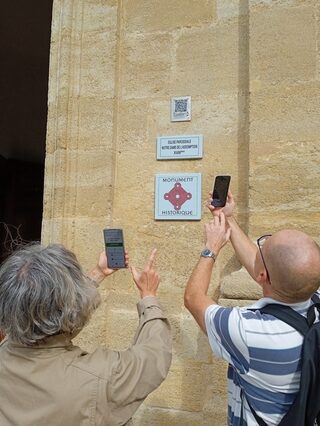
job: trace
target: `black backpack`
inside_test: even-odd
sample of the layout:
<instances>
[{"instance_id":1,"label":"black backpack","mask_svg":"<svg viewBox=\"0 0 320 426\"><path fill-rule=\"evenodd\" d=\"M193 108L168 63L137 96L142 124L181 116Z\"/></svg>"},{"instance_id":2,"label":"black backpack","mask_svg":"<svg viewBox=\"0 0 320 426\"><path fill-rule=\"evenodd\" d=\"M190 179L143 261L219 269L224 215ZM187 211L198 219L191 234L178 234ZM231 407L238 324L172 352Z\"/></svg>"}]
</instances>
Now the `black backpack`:
<instances>
[{"instance_id":1,"label":"black backpack","mask_svg":"<svg viewBox=\"0 0 320 426\"><path fill-rule=\"evenodd\" d=\"M300 387L299 391L292 405L287 413L280 422L278 426L311 426L320 425L320 322L314 323L315 319L315 307L320 313L320 298L315 295L311 298L314 303L308 310L306 318L287 306L278 304L269 304L260 309L251 309L258 310L262 313L269 314L285 322L304 335L304 341L302 351L302 358ZM259 426L268 426L257 414L247 400L249 406Z\"/></svg>"}]
</instances>

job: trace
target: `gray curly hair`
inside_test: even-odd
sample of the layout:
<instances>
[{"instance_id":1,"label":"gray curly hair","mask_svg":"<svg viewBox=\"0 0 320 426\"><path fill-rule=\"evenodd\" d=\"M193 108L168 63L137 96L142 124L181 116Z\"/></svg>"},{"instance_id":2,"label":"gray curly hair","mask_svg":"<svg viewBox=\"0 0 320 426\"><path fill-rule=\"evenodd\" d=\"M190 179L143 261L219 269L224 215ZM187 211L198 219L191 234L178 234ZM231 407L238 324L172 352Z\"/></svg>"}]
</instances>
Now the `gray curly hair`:
<instances>
[{"instance_id":1,"label":"gray curly hair","mask_svg":"<svg viewBox=\"0 0 320 426\"><path fill-rule=\"evenodd\" d=\"M100 304L100 296L93 282L85 276L74 254L61 245L53 244L45 247L38 243L34 243L17 250L4 262L0 269L0 327L9 337L12 341L26 345L34 345L49 336L56 334L63 333L71 335L81 330L88 320L92 312Z\"/></svg>"}]
</instances>

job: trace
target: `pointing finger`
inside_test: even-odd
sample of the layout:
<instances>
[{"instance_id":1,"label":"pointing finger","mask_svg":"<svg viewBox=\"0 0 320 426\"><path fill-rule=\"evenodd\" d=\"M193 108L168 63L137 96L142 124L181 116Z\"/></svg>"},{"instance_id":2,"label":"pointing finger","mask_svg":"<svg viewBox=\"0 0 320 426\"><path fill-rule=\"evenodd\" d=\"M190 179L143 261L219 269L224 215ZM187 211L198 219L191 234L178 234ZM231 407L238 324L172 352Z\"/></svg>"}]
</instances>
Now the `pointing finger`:
<instances>
[{"instance_id":1,"label":"pointing finger","mask_svg":"<svg viewBox=\"0 0 320 426\"><path fill-rule=\"evenodd\" d=\"M157 250L155 247L152 251L148 261L147 261L146 265L146 269L152 269L152 268L154 264L157 251Z\"/></svg>"}]
</instances>

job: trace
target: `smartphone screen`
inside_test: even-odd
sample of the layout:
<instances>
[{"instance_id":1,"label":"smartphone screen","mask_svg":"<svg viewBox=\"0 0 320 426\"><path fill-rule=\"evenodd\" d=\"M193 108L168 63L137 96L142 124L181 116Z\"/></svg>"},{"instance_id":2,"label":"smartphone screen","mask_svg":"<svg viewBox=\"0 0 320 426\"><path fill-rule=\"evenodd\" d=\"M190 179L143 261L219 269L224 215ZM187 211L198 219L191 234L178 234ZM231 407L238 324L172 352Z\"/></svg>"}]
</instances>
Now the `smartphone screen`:
<instances>
[{"instance_id":1,"label":"smartphone screen","mask_svg":"<svg viewBox=\"0 0 320 426\"><path fill-rule=\"evenodd\" d=\"M212 197L213 199L211 203L213 206L218 207L223 207L225 206L231 178L231 176L216 176L213 191Z\"/></svg>"},{"instance_id":2,"label":"smartphone screen","mask_svg":"<svg viewBox=\"0 0 320 426\"><path fill-rule=\"evenodd\" d=\"M113 269L126 268L125 261L125 257L124 244L123 233L122 229L106 229L103 231L104 235L105 247L108 264L108 267Z\"/></svg>"}]
</instances>

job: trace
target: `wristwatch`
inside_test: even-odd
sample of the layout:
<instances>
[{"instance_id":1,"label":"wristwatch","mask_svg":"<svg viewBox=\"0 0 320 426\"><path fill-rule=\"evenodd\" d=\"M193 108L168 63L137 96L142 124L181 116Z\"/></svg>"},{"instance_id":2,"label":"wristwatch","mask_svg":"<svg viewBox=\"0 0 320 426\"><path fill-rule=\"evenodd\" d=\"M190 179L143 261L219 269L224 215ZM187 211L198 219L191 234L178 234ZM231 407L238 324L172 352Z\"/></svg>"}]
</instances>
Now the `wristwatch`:
<instances>
[{"instance_id":1,"label":"wristwatch","mask_svg":"<svg viewBox=\"0 0 320 426\"><path fill-rule=\"evenodd\" d=\"M201 252L200 257L211 258L215 261L217 256L216 255L215 253L207 248L205 249Z\"/></svg>"}]
</instances>

